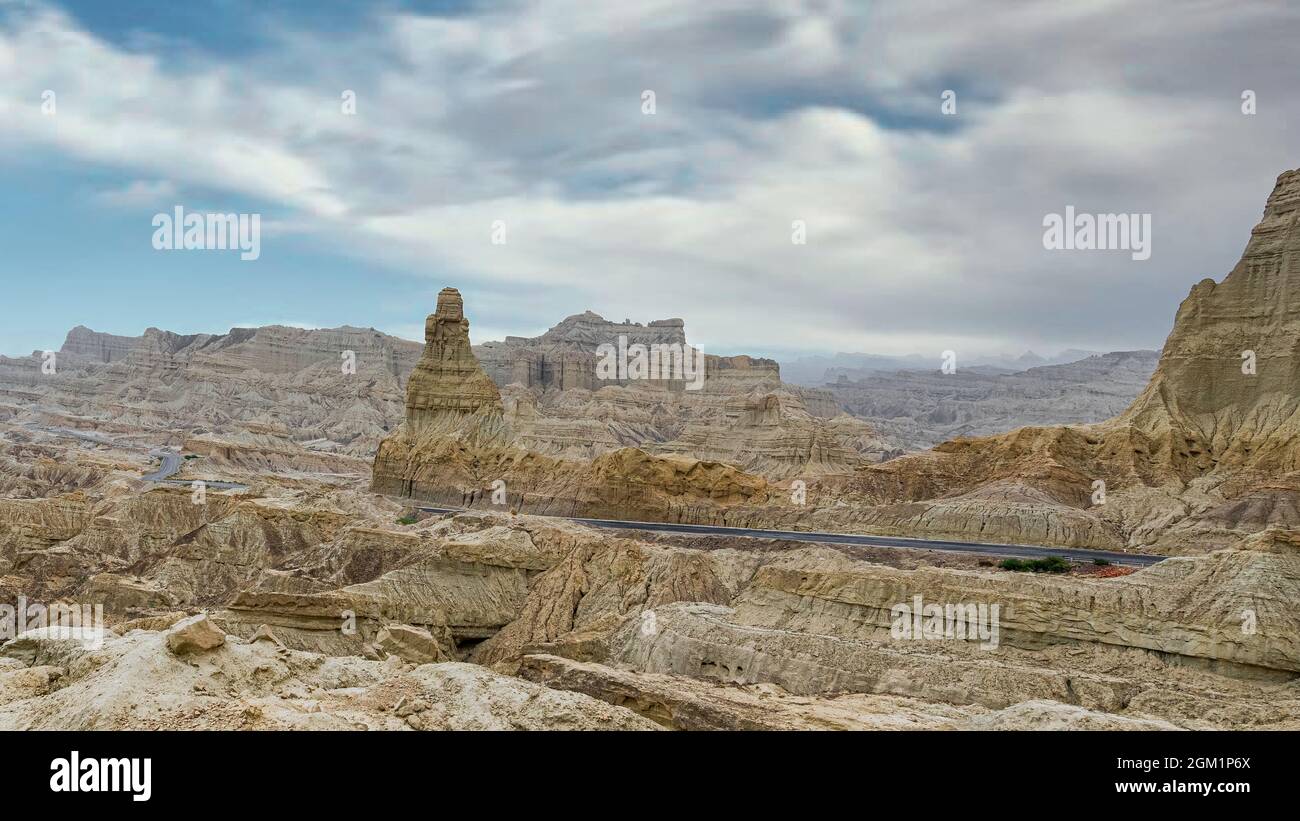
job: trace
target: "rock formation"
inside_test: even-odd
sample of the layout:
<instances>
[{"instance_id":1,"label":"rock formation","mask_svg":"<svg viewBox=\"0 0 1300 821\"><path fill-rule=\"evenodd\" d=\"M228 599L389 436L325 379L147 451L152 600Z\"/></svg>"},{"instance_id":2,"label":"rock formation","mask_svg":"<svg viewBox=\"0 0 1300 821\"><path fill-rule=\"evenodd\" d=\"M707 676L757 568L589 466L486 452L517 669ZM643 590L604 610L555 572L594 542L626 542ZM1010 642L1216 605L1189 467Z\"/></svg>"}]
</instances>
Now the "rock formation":
<instances>
[{"instance_id":1,"label":"rock formation","mask_svg":"<svg viewBox=\"0 0 1300 821\"><path fill-rule=\"evenodd\" d=\"M94 642L37 628L0 645L0 726L12 728L474 728L655 728L1293 727L1300 725L1300 704L1288 683L1300 669L1300 625L1292 605L1300 594L1300 540L1278 528L1200 556L1173 559L1138 572L1110 574L1081 566L1062 576L1030 575L981 566L972 558L914 551L819 547L724 537L612 536L564 520L486 511L414 520L400 503L316 478L272 474L246 493L211 492L198 504L188 488L141 487L109 446L61 453L64 460L106 463L83 490L0 501L0 599L101 603L108 629ZM543 473L563 481L559 498L643 511L672 504L680 517L763 507L733 467L624 449L593 460L601 475L552 472L577 463L551 462ZM975 636L895 636L895 608L920 596L930 603L999 606L996 647ZM437 411L458 416L469 432L489 407ZM511 446L475 446L464 453L519 455Z\"/></svg>"},{"instance_id":2,"label":"rock formation","mask_svg":"<svg viewBox=\"0 0 1300 821\"><path fill-rule=\"evenodd\" d=\"M622 335L630 345L676 344L686 346L683 319L655 320L646 325L629 321L617 324L589 311L567 318L538 338L508 337L502 342L489 342L476 346L475 354L492 380L500 386L519 384L526 388L584 389L593 390L606 384L627 384L627 380L601 380L596 373L598 347L602 344L614 344Z\"/></svg>"},{"instance_id":3,"label":"rock formation","mask_svg":"<svg viewBox=\"0 0 1300 821\"><path fill-rule=\"evenodd\" d=\"M1186 481L1215 472L1246 469L1275 474L1289 473L1300 467L1300 337L1300 172L1282 173L1268 199L1263 217L1253 231L1240 261L1220 284L1207 278L1196 285L1180 307L1156 372L1146 390L1118 422L1139 432L1151 442L1150 460Z\"/></svg>"},{"instance_id":4,"label":"rock formation","mask_svg":"<svg viewBox=\"0 0 1300 821\"><path fill-rule=\"evenodd\" d=\"M821 396L781 384L775 363L743 357L708 358L702 391L686 390L681 380L616 380L594 391L596 348L607 333L631 334L632 339L685 345L681 320L662 320L646 326L608 323L592 313L572 317L536 340L513 339L503 346L480 346L500 381L525 375L498 390L471 350L461 296L447 287L426 324L426 350L408 384L406 424L382 443L375 458L373 488L376 492L463 506L491 503L490 486L501 480L507 495L494 503L530 511L579 515L663 518L709 517L722 505L765 500L768 480L846 470L864 459L880 459L888 450L864 424L841 414L829 420L810 411L828 412ZM564 371L559 362L582 360L582 371ZM533 383L533 364L544 377ZM569 372L571 379L544 375Z\"/></svg>"},{"instance_id":5,"label":"rock formation","mask_svg":"<svg viewBox=\"0 0 1300 821\"><path fill-rule=\"evenodd\" d=\"M1300 728L1300 616L1299 422L1300 173L1281 176L1241 264L1221 283L1199 283L1184 303L1149 387L1120 417L1098 424L1027 428L878 462L859 422L829 416L760 360L717 360L702 392L639 383L583 387L582 346L611 325L586 314L549 339L576 341L572 359L537 359L541 382L496 384L474 355L459 293L442 291L419 358L373 331L262 329L213 337L149 332L134 343L74 330L55 380L34 359L0 360L0 602L95 603L104 623L67 628L31 623L0 641L0 728L369 728L380 729L1027 728ZM1162 550L1176 556L1142 570L1074 565L1059 575L1022 574L973 557L906 549L815 546L719 535L611 534L535 513L838 529ZM161 430L245 477L248 486L204 492L140 481ZM397 371L411 367L401 425L379 444L370 480L329 469L373 428L368 411L400 402ZM370 396L336 381L335 345L348 343L375 363ZM408 501L423 499L497 509L431 516ZM201 408L219 432L174 425L176 408ZM296 413L313 437L328 430L331 446L290 431ZM531 341L509 363L532 375ZM664 323L645 331L677 339L682 326ZM354 440L332 415L353 412Z\"/></svg>"},{"instance_id":6,"label":"rock formation","mask_svg":"<svg viewBox=\"0 0 1300 821\"><path fill-rule=\"evenodd\" d=\"M471 350L468 333L469 323L463 312L463 300L454 288L445 288L439 293L436 311L426 319L425 348L408 382L406 406L406 422L414 436L445 427L449 418L454 426L458 418L483 411L501 413L501 399L496 387L480 367Z\"/></svg>"},{"instance_id":7,"label":"rock formation","mask_svg":"<svg viewBox=\"0 0 1300 821\"><path fill-rule=\"evenodd\" d=\"M989 438L955 439L927 452L890 460L870 429L809 413L808 395L788 388L749 361L716 366L747 388L674 393L633 384L596 389L511 383L502 388L502 408L474 425L499 447L485 450L401 433L376 462L376 490L469 505L485 503L490 482L501 478L510 489L509 505L536 512L935 536L1172 552L1204 551L1270 526L1300 524L1300 480L1295 432L1300 404L1300 374L1291 352L1300 347L1300 286L1300 233L1296 220L1300 174L1282 174L1241 260L1223 283L1201 282L1184 303L1147 389L1121 416L1097 424L1025 428ZM572 318L536 340L517 340L492 351L499 380L515 370L500 364L556 349L590 353L590 344L604 333L633 329L587 314ZM682 482L674 477L705 475L699 468L667 469L665 454L729 466L736 472L721 495L717 483ZM672 321L641 329L645 334L684 339ZM599 469L630 444L643 455L618 458L619 472ZM1119 355L1095 362L1104 372L1135 360ZM808 486L802 501L785 482L799 478ZM1061 375L1046 367L1032 378L1050 383Z\"/></svg>"}]
</instances>

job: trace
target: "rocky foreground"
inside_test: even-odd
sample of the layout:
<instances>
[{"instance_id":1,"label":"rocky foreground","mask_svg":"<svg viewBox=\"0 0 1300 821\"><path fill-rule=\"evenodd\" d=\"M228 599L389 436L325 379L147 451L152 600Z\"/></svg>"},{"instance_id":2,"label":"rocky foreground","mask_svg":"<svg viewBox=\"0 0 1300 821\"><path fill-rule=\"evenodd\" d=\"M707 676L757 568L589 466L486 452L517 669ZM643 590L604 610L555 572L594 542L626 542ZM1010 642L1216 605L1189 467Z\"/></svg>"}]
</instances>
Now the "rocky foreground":
<instances>
[{"instance_id":1,"label":"rocky foreground","mask_svg":"<svg viewBox=\"0 0 1300 821\"><path fill-rule=\"evenodd\" d=\"M36 628L0 645L0 728L561 728L586 729L827 728L1276 728L1300 726L1300 617L1300 543L1293 532L1274 529L1207 555L1172 559L1133 573L1087 566L1062 575L1019 574L968 558L912 551L815 548L776 542L657 536L619 538L559 519L491 512L419 517L397 503L358 489L287 479L264 480L242 493L145 486L134 477L131 453L115 457L108 447L68 443L66 458L120 459L89 490L47 498L0 501L0 600L103 604L104 634ZM962 634L925 619L932 604L998 608L996 617ZM917 606L917 629L900 631L899 606Z\"/></svg>"}]
</instances>

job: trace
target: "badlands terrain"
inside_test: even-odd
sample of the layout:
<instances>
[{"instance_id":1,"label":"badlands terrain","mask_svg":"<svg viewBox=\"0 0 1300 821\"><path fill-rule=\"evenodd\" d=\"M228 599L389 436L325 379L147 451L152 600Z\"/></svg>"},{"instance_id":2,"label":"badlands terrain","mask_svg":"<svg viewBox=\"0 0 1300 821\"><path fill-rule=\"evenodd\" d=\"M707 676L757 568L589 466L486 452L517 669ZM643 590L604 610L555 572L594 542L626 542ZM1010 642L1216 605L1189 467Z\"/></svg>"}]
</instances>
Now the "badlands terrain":
<instances>
[{"instance_id":1,"label":"badlands terrain","mask_svg":"<svg viewBox=\"0 0 1300 821\"><path fill-rule=\"evenodd\" d=\"M1300 171L1280 175L1239 264L1222 280L1195 284L1144 387L1124 391L1150 363L1140 352L1087 359L1085 368L943 387L941 374L824 387L792 386L769 359L706 356L703 388L694 392L679 380L600 379L596 349L624 334L633 342L687 344L681 320L611 323L592 313L573 315L542 336L470 345L468 308L456 289L444 288L427 320L424 346L365 330L234 329L226 335L114 337L77 327L54 357L0 358L0 601L102 606L103 627L33 627L0 645L0 728L481 729L1183 729L1300 727L1300 514L1300 406ZM574 516L964 539L1168 555L1148 568L1069 564L1059 574L1006 570L990 557L921 549L812 545L800 541L599 531L565 518ZM933 423L984 431L1033 407L1041 424L916 449L917 428L874 425L872 419L914 419L943 390ZM1086 382L1111 418L1079 419L1068 397ZM951 610L981 614L978 632L949 630Z\"/></svg>"}]
</instances>

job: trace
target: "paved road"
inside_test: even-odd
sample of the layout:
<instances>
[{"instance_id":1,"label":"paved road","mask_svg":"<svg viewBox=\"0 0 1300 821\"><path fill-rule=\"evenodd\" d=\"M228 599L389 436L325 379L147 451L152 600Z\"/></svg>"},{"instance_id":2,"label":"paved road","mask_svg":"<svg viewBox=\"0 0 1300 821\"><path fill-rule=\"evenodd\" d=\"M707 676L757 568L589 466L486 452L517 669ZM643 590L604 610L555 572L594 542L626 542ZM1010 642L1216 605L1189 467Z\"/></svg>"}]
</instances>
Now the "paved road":
<instances>
[{"instance_id":1,"label":"paved road","mask_svg":"<svg viewBox=\"0 0 1300 821\"><path fill-rule=\"evenodd\" d=\"M191 480L181 480L167 479L162 482L163 484L193 488L197 482L202 482L206 489L211 490L238 490L243 491L248 490L249 486L244 484L229 482L203 480L199 479Z\"/></svg>"},{"instance_id":2,"label":"paved road","mask_svg":"<svg viewBox=\"0 0 1300 821\"><path fill-rule=\"evenodd\" d=\"M562 517L558 517L600 528L687 534L776 539L802 542L902 548L968 553L1003 557L1038 558L1057 556L1077 562L1091 562L1096 559L1103 559L1114 564L1148 566L1163 560L1162 556L1085 549L938 540L836 533L771 530L703 525ZM183 462L181 455L156 449L149 454L164 461L159 470L143 477L144 481L189 484L180 480L168 480L181 469ZM207 482L207 486L214 489L246 489L246 486L233 483ZM465 511L460 508L418 507L421 511L452 514ZM93 434L58 429L54 432L99 441Z\"/></svg>"},{"instance_id":3,"label":"paved road","mask_svg":"<svg viewBox=\"0 0 1300 821\"><path fill-rule=\"evenodd\" d=\"M158 470L141 478L145 481L173 485L192 487L196 482L201 481L207 489L218 490L247 490L249 486L237 483L205 480L178 480L169 478L181 470L184 461L181 455L168 451L160 450L150 451L150 456L163 459L162 464Z\"/></svg>"},{"instance_id":4,"label":"paved road","mask_svg":"<svg viewBox=\"0 0 1300 821\"><path fill-rule=\"evenodd\" d=\"M162 465L156 472L142 476L143 481L154 482L163 482L179 471L183 463L181 455L166 451L150 451L151 456L162 459Z\"/></svg>"},{"instance_id":5,"label":"paved road","mask_svg":"<svg viewBox=\"0 0 1300 821\"><path fill-rule=\"evenodd\" d=\"M703 525L578 518L574 517L557 517L601 528L701 535L715 535L750 538L779 539L802 542L904 548L980 554L1003 557L1038 558L1057 556L1070 560L1088 563L1098 558L1121 565L1148 566L1163 560L1164 556L1104 551L1100 550L937 540L835 533L770 530ZM460 513L463 509L451 508L419 507L419 510L437 513Z\"/></svg>"},{"instance_id":6,"label":"paved road","mask_svg":"<svg viewBox=\"0 0 1300 821\"><path fill-rule=\"evenodd\" d=\"M193 480L179 480L170 478L181 470L185 460L180 454L160 449L149 450L149 456L156 459L161 459L162 463L157 470L141 477L143 481L176 485L192 486ZM101 434L64 428L44 428L35 423L26 423L25 427L52 435L83 440L127 450L142 450L143 446L131 444L123 444ZM217 490L247 490L249 486L239 483L202 480L208 489Z\"/></svg>"},{"instance_id":7,"label":"paved road","mask_svg":"<svg viewBox=\"0 0 1300 821\"><path fill-rule=\"evenodd\" d=\"M62 428L41 428L29 422L25 427L27 427L55 435L71 438L75 438L99 444L114 446L115 441L101 434L70 429Z\"/></svg>"}]
</instances>

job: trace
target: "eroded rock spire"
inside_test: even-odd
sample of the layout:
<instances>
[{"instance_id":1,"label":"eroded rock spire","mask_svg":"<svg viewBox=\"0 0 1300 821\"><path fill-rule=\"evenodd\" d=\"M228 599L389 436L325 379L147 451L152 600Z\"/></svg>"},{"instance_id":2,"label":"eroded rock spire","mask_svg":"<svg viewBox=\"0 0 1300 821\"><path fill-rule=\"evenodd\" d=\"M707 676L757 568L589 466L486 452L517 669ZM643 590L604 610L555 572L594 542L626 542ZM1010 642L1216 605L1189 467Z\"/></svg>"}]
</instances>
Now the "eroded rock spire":
<instances>
[{"instance_id":1,"label":"eroded rock spire","mask_svg":"<svg viewBox=\"0 0 1300 821\"><path fill-rule=\"evenodd\" d=\"M464 317L462 296L455 288L446 287L439 294L436 310L426 318L424 352L411 377L407 389L407 423L415 430L447 413L470 414L486 407L501 410L501 399L498 389L483 370L472 352L468 333L469 321Z\"/></svg>"}]
</instances>

